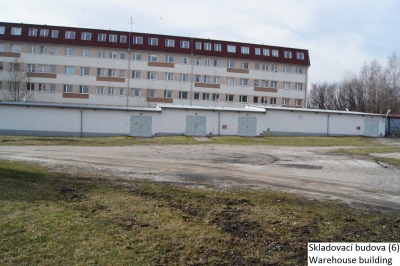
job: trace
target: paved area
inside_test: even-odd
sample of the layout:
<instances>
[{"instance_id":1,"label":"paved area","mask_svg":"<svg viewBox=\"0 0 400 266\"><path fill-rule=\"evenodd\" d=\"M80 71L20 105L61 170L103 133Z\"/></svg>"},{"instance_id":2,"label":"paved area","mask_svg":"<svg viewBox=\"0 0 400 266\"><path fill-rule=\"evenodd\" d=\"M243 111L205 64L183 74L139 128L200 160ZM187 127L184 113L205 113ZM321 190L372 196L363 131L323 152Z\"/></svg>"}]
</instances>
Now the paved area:
<instances>
[{"instance_id":1,"label":"paved area","mask_svg":"<svg viewBox=\"0 0 400 266\"><path fill-rule=\"evenodd\" d=\"M269 188L302 194L312 198L323 199L335 199L353 204L362 204L400 210L400 171L392 167L379 164L368 160L352 158L348 156L334 155L328 153L332 148L307 148L252 146L207 145L185 145L163 146L151 145L149 146L109 147L36 146L0 146L0 158L5 159L35 162L46 165L56 171L66 171L70 172L85 171L98 174L110 178L121 178L127 181L135 179L147 179L165 182L172 182L190 186L206 187L210 185L220 187L236 187Z\"/></svg>"}]
</instances>

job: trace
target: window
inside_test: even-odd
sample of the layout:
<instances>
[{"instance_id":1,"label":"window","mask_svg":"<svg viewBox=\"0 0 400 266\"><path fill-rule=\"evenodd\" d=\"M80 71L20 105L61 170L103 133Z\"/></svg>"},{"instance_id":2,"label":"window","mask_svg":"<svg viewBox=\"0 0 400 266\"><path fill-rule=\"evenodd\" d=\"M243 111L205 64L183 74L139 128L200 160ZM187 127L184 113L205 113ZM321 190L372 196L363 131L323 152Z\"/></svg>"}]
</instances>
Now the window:
<instances>
[{"instance_id":1,"label":"window","mask_svg":"<svg viewBox=\"0 0 400 266\"><path fill-rule=\"evenodd\" d=\"M258 79L254 80L254 87L259 87L260 85L260 80L256 80Z\"/></svg>"},{"instance_id":2,"label":"window","mask_svg":"<svg viewBox=\"0 0 400 266\"><path fill-rule=\"evenodd\" d=\"M206 100L206 101L210 100L210 93L202 93L202 100Z\"/></svg>"},{"instance_id":3,"label":"window","mask_svg":"<svg viewBox=\"0 0 400 266\"><path fill-rule=\"evenodd\" d=\"M55 65L50 65L50 73L53 74L57 74L57 66Z\"/></svg>"},{"instance_id":4,"label":"window","mask_svg":"<svg viewBox=\"0 0 400 266\"><path fill-rule=\"evenodd\" d=\"M279 51L277 50L272 50L272 56L275 57L279 57Z\"/></svg>"},{"instance_id":5,"label":"window","mask_svg":"<svg viewBox=\"0 0 400 266\"><path fill-rule=\"evenodd\" d=\"M34 91L35 85L34 83L27 83L27 90L30 91Z\"/></svg>"},{"instance_id":6,"label":"window","mask_svg":"<svg viewBox=\"0 0 400 266\"><path fill-rule=\"evenodd\" d=\"M147 75L147 79L152 80L156 80L157 78L157 72L148 72Z\"/></svg>"},{"instance_id":7,"label":"window","mask_svg":"<svg viewBox=\"0 0 400 266\"><path fill-rule=\"evenodd\" d=\"M172 91L166 90L164 92L164 98L172 98Z\"/></svg>"},{"instance_id":8,"label":"window","mask_svg":"<svg viewBox=\"0 0 400 266\"><path fill-rule=\"evenodd\" d=\"M127 77L126 76L126 71L122 69L121 70L120 68L118 77L123 78Z\"/></svg>"},{"instance_id":9,"label":"window","mask_svg":"<svg viewBox=\"0 0 400 266\"><path fill-rule=\"evenodd\" d=\"M167 55L166 58L166 62L169 63L174 63L174 56Z\"/></svg>"},{"instance_id":10,"label":"window","mask_svg":"<svg viewBox=\"0 0 400 266\"><path fill-rule=\"evenodd\" d=\"M204 83L211 83L211 76L206 75L202 77L204 78L203 79Z\"/></svg>"},{"instance_id":11,"label":"window","mask_svg":"<svg viewBox=\"0 0 400 266\"><path fill-rule=\"evenodd\" d=\"M97 72L96 75L100 77L104 77L106 74L106 70L103 68L97 68Z\"/></svg>"},{"instance_id":12,"label":"window","mask_svg":"<svg viewBox=\"0 0 400 266\"><path fill-rule=\"evenodd\" d=\"M0 52L4 52L4 44L0 44Z\"/></svg>"},{"instance_id":13,"label":"window","mask_svg":"<svg viewBox=\"0 0 400 266\"><path fill-rule=\"evenodd\" d=\"M212 100L215 101L219 101L220 99L220 94L216 93L213 93L212 96Z\"/></svg>"},{"instance_id":14,"label":"window","mask_svg":"<svg viewBox=\"0 0 400 266\"><path fill-rule=\"evenodd\" d=\"M284 68L284 72L287 73L291 73L291 66L289 66L285 65Z\"/></svg>"},{"instance_id":15,"label":"window","mask_svg":"<svg viewBox=\"0 0 400 266\"><path fill-rule=\"evenodd\" d=\"M296 55L296 59L300 60L304 60L304 53L302 52L297 52Z\"/></svg>"},{"instance_id":16,"label":"window","mask_svg":"<svg viewBox=\"0 0 400 266\"><path fill-rule=\"evenodd\" d=\"M75 49L73 48L65 48L65 56L74 56L75 54Z\"/></svg>"},{"instance_id":17,"label":"window","mask_svg":"<svg viewBox=\"0 0 400 266\"><path fill-rule=\"evenodd\" d=\"M148 57L148 61L151 62L157 62L158 60L158 55L152 54L151 53Z\"/></svg>"},{"instance_id":18,"label":"window","mask_svg":"<svg viewBox=\"0 0 400 266\"><path fill-rule=\"evenodd\" d=\"M39 65L39 73L47 73L47 65L41 65L43 64Z\"/></svg>"},{"instance_id":19,"label":"window","mask_svg":"<svg viewBox=\"0 0 400 266\"><path fill-rule=\"evenodd\" d=\"M158 46L158 38L149 38L148 41L148 45L154 46Z\"/></svg>"},{"instance_id":20,"label":"window","mask_svg":"<svg viewBox=\"0 0 400 266\"><path fill-rule=\"evenodd\" d=\"M228 45L227 48L227 52L230 53L236 53L236 46L234 45Z\"/></svg>"},{"instance_id":21,"label":"window","mask_svg":"<svg viewBox=\"0 0 400 266\"><path fill-rule=\"evenodd\" d=\"M248 86L248 79L241 78L240 81L240 85L243 86Z\"/></svg>"},{"instance_id":22,"label":"window","mask_svg":"<svg viewBox=\"0 0 400 266\"><path fill-rule=\"evenodd\" d=\"M40 35L39 33L40 37L48 37L49 35L49 30L47 29L40 29Z\"/></svg>"},{"instance_id":23,"label":"window","mask_svg":"<svg viewBox=\"0 0 400 266\"><path fill-rule=\"evenodd\" d=\"M220 84L221 82L221 77L217 76L214 76L213 79L213 83L216 84Z\"/></svg>"},{"instance_id":24,"label":"window","mask_svg":"<svg viewBox=\"0 0 400 266\"><path fill-rule=\"evenodd\" d=\"M290 89L291 87L291 83L289 82L283 82L283 88L286 89Z\"/></svg>"},{"instance_id":25,"label":"window","mask_svg":"<svg viewBox=\"0 0 400 266\"><path fill-rule=\"evenodd\" d=\"M0 33L2 36L5 32L5 26L0 26Z\"/></svg>"},{"instance_id":26,"label":"window","mask_svg":"<svg viewBox=\"0 0 400 266\"><path fill-rule=\"evenodd\" d=\"M143 44L143 37L138 36L134 36L133 39L133 44L138 44L139 45Z\"/></svg>"},{"instance_id":27,"label":"window","mask_svg":"<svg viewBox=\"0 0 400 266\"><path fill-rule=\"evenodd\" d=\"M255 48L255 55L261 55L261 49L259 48Z\"/></svg>"},{"instance_id":28,"label":"window","mask_svg":"<svg viewBox=\"0 0 400 266\"><path fill-rule=\"evenodd\" d=\"M74 67L72 66L65 66L64 69L64 74L67 75L74 75Z\"/></svg>"},{"instance_id":29,"label":"window","mask_svg":"<svg viewBox=\"0 0 400 266\"><path fill-rule=\"evenodd\" d=\"M222 45L220 44L214 44L214 51L216 51L220 52L222 49Z\"/></svg>"},{"instance_id":30,"label":"window","mask_svg":"<svg viewBox=\"0 0 400 266\"><path fill-rule=\"evenodd\" d=\"M92 36L93 35L89 32L82 32L81 35L81 40L83 40L90 41Z\"/></svg>"},{"instance_id":31,"label":"window","mask_svg":"<svg viewBox=\"0 0 400 266\"><path fill-rule=\"evenodd\" d=\"M38 29L34 28L29 28L28 36L35 37L37 37Z\"/></svg>"},{"instance_id":32,"label":"window","mask_svg":"<svg viewBox=\"0 0 400 266\"><path fill-rule=\"evenodd\" d=\"M110 51L109 54L109 58L112 59L117 59L117 53L114 51Z\"/></svg>"},{"instance_id":33,"label":"window","mask_svg":"<svg viewBox=\"0 0 400 266\"><path fill-rule=\"evenodd\" d=\"M131 95L134 97L141 97L141 89L139 88L132 88L131 91Z\"/></svg>"},{"instance_id":34,"label":"window","mask_svg":"<svg viewBox=\"0 0 400 266\"><path fill-rule=\"evenodd\" d=\"M32 54L36 54L36 46L28 46L28 53Z\"/></svg>"},{"instance_id":35,"label":"window","mask_svg":"<svg viewBox=\"0 0 400 266\"><path fill-rule=\"evenodd\" d=\"M114 34L110 34L109 37L109 42L115 43L118 42L118 36Z\"/></svg>"},{"instance_id":36,"label":"window","mask_svg":"<svg viewBox=\"0 0 400 266\"><path fill-rule=\"evenodd\" d=\"M120 54L120 58L121 60L125 60L126 58L126 53L125 52L121 52Z\"/></svg>"},{"instance_id":37,"label":"window","mask_svg":"<svg viewBox=\"0 0 400 266\"><path fill-rule=\"evenodd\" d=\"M133 70L132 73L132 78L137 79L141 79L142 77L142 71L138 70Z\"/></svg>"},{"instance_id":38,"label":"window","mask_svg":"<svg viewBox=\"0 0 400 266\"><path fill-rule=\"evenodd\" d=\"M106 54L106 52L102 50L101 50L99 51L98 52L98 58L105 58Z\"/></svg>"},{"instance_id":39,"label":"window","mask_svg":"<svg viewBox=\"0 0 400 266\"><path fill-rule=\"evenodd\" d=\"M262 64L262 70L264 71L268 71L269 69L269 65L267 63L263 63L265 64Z\"/></svg>"},{"instance_id":40,"label":"window","mask_svg":"<svg viewBox=\"0 0 400 266\"><path fill-rule=\"evenodd\" d=\"M235 61L233 60L228 60L228 68L235 68Z\"/></svg>"},{"instance_id":41,"label":"window","mask_svg":"<svg viewBox=\"0 0 400 266\"><path fill-rule=\"evenodd\" d=\"M155 98L156 96L156 90L152 89L148 89L147 92L147 97L151 98Z\"/></svg>"},{"instance_id":42,"label":"window","mask_svg":"<svg viewBox=\"0 0 400 266\"><path fill-rule=\"evenodd\" d=\"M57 30L52 30L51 34L51 38L58 38L59 34L59 31Z\"/></svg>"},{"instance_id":43,"label":"window","mask_svg":"<svg viewBox=\"0 0 400 266\"><path fill-rule=\"evenodd\" d=\"M166 39L165 42L165 46L168 47L175 47L175 40L171 39Z\"/></svg>"},{"instance_id":44,"label":"window","mask_svg":"<svg viewBox=\"0 0 400 266\"><path fill-rule=\"evenodd\" d=\"M10 71L19 71L20 69L20 64L18 63L10 63L9 68Z\"/></svg>"},{"instance_id":45,"label":"window","mask_svg":"<svg viewBox=\"0 0 400 266\"><path fill-rule=\"evenodd\" d=\"M271 81L271 88L277 88L277 83L278 85L277 81Z\"/></svg>"},{"instance_id":46,"label":"window","mask_svg":"<svg viewBox=\"0 0 400 266\"><path fill-rule=\"evenodd\" d=\"M221 67L222 64L220 59L214 59L214 67Z\"/></svg>"},{"instance_id":47,"label":"window","mask_svg":"<svg viewBox=\"0 0 400 266\"><path fill-rule=\"evenodd\" d=\"M118 95L120 96L124 96L125 94L125 89L123 88L118 88Z\"/></svg>"},{"instance_id":48,"label":"window","mask_svg":"<svg viewBox=\"0 0 400 266\"><path fill-rule=\"evenodd\" d=\"M82 94L88 94L89 92L89 86L85 85L81 85L80 88L79 93Z\"/></svg>"},{"instance_id":49,"label":"window","mask_svg":"<svg viewBox=\"0 0 400 266\"><path fill-rule=\"evenodd\" d=\"M207 66L211 66L211 60L209 59L204 59L204 65Z\"/></svg>"},{"instance_id":50,"label":"window","mask_svg":"<svg viewBox=\"0 0 400 266\"><path fill-rule=\"evenodd\" d=\"M108 87L107 90L107 95L111 95L109 96L115 95L115 88L111 87Z\"/></svg>"},{"instance_id":51,"label":"window","mask_svg":"<svg viewBox=\"0 0 400 266\"><path fill-rule=\"evenodd\" d=\"M42 54L47 54L48 52L47 46L39 46L39 53Z\"/></svg>"},{"instance_id":52,"label":"window","mask_svg":"<svg viewBox=\"0 0 400 266\"><path fill-rule=\"evenodd\" d=\"M270 100L270 104L275 105L276 105L277 100L276 97L271 97Z\"/></svg>"},{"instance_id":53,"label":"window","mask_svg":"<svg viewBox=\"0 0 400 266\"><path fill-rule=\"evenodd\" d=\"M83 48L81 51L81 56L84 57L91 57L91 50L86 48Z\"/></svg>"},{"instance_id":54,"label":"window","mask_svg":"<svg viewBox=\"0 0 400 266\"><path fill-rule=\"evenodd\" d=\"M182 57L181 60L181 64L186 64L184 65L189 64L189 58L187 57Z\"/></svg>"},{"instance_id":55,"label":"window","mask_svg":"<svg viewBox=\"0 0 400 266\"><path fill-rule=\"evenodd\" d=\"M65 34L65 39L75 39L75 32L73 31L66 31Z\"/></svg>"},{"instance_id":56,"label":"window","mask_svg":"<svg viewBox=\"0 0 400 266\"><path fill-rule=\"evenodd\" d=\"M260 97L260 103L263 104L267 104L268 102L268 98L264 96Z\"/></svg>"},{"instance_id":57,"label":"window","mask_svg":"<svg viewBox=\"0 0 400 266\"><path fill-rule=\"evenodd\" d=\"M136 61L141 61L142 59L142 54L138 53L134 53L133 56L133 60Z\"/></svg>"},{"instance_id":58,"label":"window","mask_svg":"<svg viewBox=\"0 0 400 266\"><path fill-rule=\"evenodd\" d=\"M260 70L260 64L256 63L255 66L254 70L255 69L256 70Z\"/></svg>"},{"instance_id":59,"label":"window","mask_svg":"<svg viewBox=\"0 0 400 266\"><path fill-rule=\"evenodd\" d=\"M292 57L292 52L290 51L284 51L284 58L286 58L291 59Z\"/></svg>"},{"instance_id":60,"label":"window","mask_svg":"<svg viewBox=\"0 0 400 266\"><path fill-rule=\"evenodd\" d=\"M241 62L241 69L249 69L249 63L247 62Z\"/></svg>"},{"instance_id":61,"label":"window","mask_svg":"<svg viewBox=\"0 0 400 266\"><path fill-rule=\"evenodd\" d=\"M102 33L99 33L98 36L97 40L100 42L106 42L107 37L106 34Z\"/></svg>"},{"instance_id":62,"label":"window","mask_svg":"<svg viewBox=\"0 0 400 266\"><path fill-rule=\"evenodd\" d=\"M235 78L231 77L228 77L227 80L227 85L230 86L231 86L235 85Z\"/></svg>"},{"instance_id":63,"label":"window","mask_svg":"<svg viewBox=\"0 0 400 266\"><path fill-rule=\"evenodd\" d=\"M201 59L200 58L196 58L195 61L195 65L201 65Z\"/></svg>"},{"instance_id":64,"label":"window","mask_svg":"<svg viewBox=\"0 0 400 266\"><path fill-rule=\"evenodd\" d=\"M302 99L295 99L295 105L298 106L302 106Z\"/></svg>"},{"instance_id":65,"label":"window","mask_svg":"<svg viewBox=\"0 0 400 266\"><path fill-rule=\"evenodd\" d=\"M125 35L121 35L120 38L120 43L127 43L127 36Z\"/></svg>"},{"instance_id":66,"label":"window","mask_svg":"<svg viewBox=\"0 0 400 266\"><path fill-rule=\"evenodd\" d=\"M36 72L35 71L35 65L33 64L28 64L27 67L27 72L32 73Z\"/></svg>"},{"instance_id":67,"label":"window","mask_svg":"<svg viewBox=\"0 0 400 266\"><path fill-rule=\"evenodd\" d=\"M296 83L296 90L300 91L303 90L303 83Z\"/></svg>"},{"instance_id":68,"label":"window","mask_svg":"<svg viewBox=\"0 0 400 266\"><path fill-rule=\"evenodd\" d=\"M174 79L174 74L172 73L165 73L165 77L166 81L173 81Z\"/></svg>"},{"instance_id":69,"label":"window","mask_svg":"<svg viewBox=\"0 0 400 266\"><path fill-rule=\"evenodd\" d=\"M234 95L230 94L227 94L226 97L226 102L233 102L234 100Z\"/></svg>"},{"instance_id":70,"label":"window","mask_svg":"<svg viewBox=\"0 0 400 266\"><path fill-rule=\"evenodd\" d=\"M189 41L183 41L183 39L180 43L180 47L184 49L189 49Z\"/></svg>"},{"instance_id":71,"label":"window","mask_svg":"<svg viewBox=\"0 0 400 266\"><path fill-rule=\"evenodd\" d=\"M211 51L212 50L211 46L212 47L211 43L204 43L204 50L208 50Z\"/></svg>"},{"instance_id":72,"label":"window","mask_svg":"<svg viewBox=\"0 0 400 266\"><path fill-rule=\"evenodd\" d=\"M56 84L49 84L49 91L52 92L56 92Z\"/></svg>"},{"instance_id":73,"label":"window","mask_svg":"<svg viewBox=\"0 0 400 266\"><path fill-rule=\"evenodd\" d=\"M179 99L187 99L188 97L188 92L183 91L179 91Z\"/></svg>"},{"instance_id":74,"label":"window","mask_svg":"<svg viewBox=\"0 0 400 266\"><path fill-rule=\"evenodd\" d=\"M200 100L200 93L199 92L195 92L193 96L193 99L196 100Z\"/></svg>"},{"instance_id":75,"label":"window","mask_svg":"<svg viewBox=\"0 0 400 266\"><path fill-rule=\"evenodd\" d=\"M258 96L254 96L253 99L253 103L258 103L259 99L259 97Z\"/></svg>"},{"instance_id":76,"label":"window","mask_svg":"<svg viewBox=\"0 0 400 266\"><path fill-rule=\"evenodd\" d=\"M80 71L81 76L89 76L90 74L90 68L88 67L82 67L81 66Z\"/></svg>"},{"instance_id":77,"label":"window","mask_svg":"<svg viewBox=\"0 0 400 266\"><path fill-rule=\"evenodd\" d=\"M266 48L263 48L263 56L269 56L270 54L270 50Z\"/></svg>"},{"instance_id":78,"label":"window","mask_svg":"<svg viewBox=\"0 0 400 266\"><path fill-rule=\"evenodd\" d=\"M57 55L58 55L58 48L56 47L51 47L50 50L50 55L54 55L52 56Z\"/></svg>"},{"instance_id":79,"label":"window","mask_svg":"<svg viewBox=\"0 0 400 266\"><path fill-rule=\"evenodd\" d=\"M195 45L195 49L197 50L201 50L202 48L202 43L200 42L196 42Z\"/></svg>"},{"instance_id":80,"label":"window","mask_svg":"<svg viewBox=\"0 0 400 266\"><path fill-rule=\"evenodd\" d=\"M290 105L290 99L286 98L283 98L282 100L282 104L287 106Z\"/></svg>"},{"instance_id":81,"label":"window","mask_svg":"<svg viewBox=\"0 0 400 266\"><path fill-rule=\"evenodd\" d=\"M201 75L195 75L195 83L200 83L201 81Z\"/></svg>"},{"instance_id":82,"label":"window","mask_svg":"<svg viewBox=\"0 0 400 266\"><path fill-rule=\"evenodd\" d=\"M97 87L96 90L96 94L99 95L104 95L104 92L105 88L103 87Z\"/></svg>"},{"instance_id":83,"label":"window","mask_svg":"<svg viewBox=\"0 0 400 266\"><path fill-rule=\"evenodd\" d=\"M261 84L263 88L267 88L269 84L268 80L262 80L262 83Z\"/></svg>"},{"instance_id":84,"label":"window","mask_svg":"<svg viewBox=\"0 0 400 266\"><path fill-rule=\"evenodd\" d=\"M248 96L244 95L240 95L239 98L239 102L246 103L248 102Z\"/></svg>"},{"instance_id":85,"label":"window","mask_svg":"<svg viewBox=\"0 0 400 266\"><path fill-rule=\"evenodd\" d=\"M16 53L20 53L21 51L21 45L11 44L11 52Z\"/></svg>"},{"instance_id":86,"label":"window","mask_svg":"<svg viewBox=\"0 0 400 266\"><path fill-rule=\"evenodd\" d=\"M12 27L11 30L11 35L21 35L22 33L22 28L18 27Z\"/></svg>"},{"instance_id":87,"label":"window","mask_svg":"<svg viewBox=\"0 0 400 266\"><path fill-rule=\"evenodd\" d=\"M304 68L302 67L296 67L296 73L299 74L304 74Z\"/></svg>"},{"instance_id":88,"label":"window","mask_svg":"<svg viewBox=\"0 0 400 266\"><path fill-rule=\"evenodd\" d=\"M250 52L250 51L249 47L243 47L242 45L241 49L241 53L244 54L249 54Z\"/></svg>"},{"instance_id":89,"label":"window","mask_svg":"<svg viewBox=\"0 0 400 266\"><path fill-rule=\"evenodd\" d=\"M64 85L63 88L63 92L66 93L72 93L73 91L73 85Z\"/></svg>"},{"instance_id":90,"label":"window","mask_svg":"<svg viewBox=\"0 0 400 266\"><path fill-rule=\"evenodd\" d=\"M271 67L271 71L276 72L278 72L278 69L276 64L272 64Z\"/></svg>"},{"instance_id":91,"label":"window","mask_svg":"<svg viewBox=\"0 0 400 266\"><path fill-rule=\"evenodd\" d=\"M0 62L0 71L3 71L4 67L4 63L2 62ZM1 89L1 88L0 87L0 89Z\"/></svg>"},{"instance_id":92,"label":"window","mask_svg":"<svg viewBox=\"0 0 400 266\"><path fill-rule=\"evenodd\" d=\"M116 70L114 69L108 69L108 77L116 77Z\"/></svg>"},{"instance_id":93,"label":"window","mask_svg":"<svg viewBox=\"0 0 400 266\"><path fill-rule=\"evenodd\" d=\"M189 78L189 75L187 74L181 74L180 77L180 81L183 82L188 82Z\"/></svg>"}]
</instances>

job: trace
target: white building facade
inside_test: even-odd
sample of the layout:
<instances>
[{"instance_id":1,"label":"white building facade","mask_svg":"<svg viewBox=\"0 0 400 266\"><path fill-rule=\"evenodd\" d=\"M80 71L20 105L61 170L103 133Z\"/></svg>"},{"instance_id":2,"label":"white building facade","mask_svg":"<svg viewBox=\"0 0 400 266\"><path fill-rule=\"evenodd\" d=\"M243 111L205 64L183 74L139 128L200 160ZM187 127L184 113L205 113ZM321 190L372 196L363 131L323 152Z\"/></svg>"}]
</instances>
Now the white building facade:
<instances>
[{"instance_id":1,"label":"white building facade","mask_svg":"<svg viewBox=\"0 0 400 266\"><path fill-rule=\"evenodd\" d=\"M213 106L239 108L250 104L272 106L305 107L308 70L310 63L308 50L205 39L130 32L26 24L6 23L0 21L0 100L7 101L8 88L13 87L9 72L17 70L26 73L24 88L29 94L22 100L37 102L136 107L152 107L160 103L195 106Z\"/></svg>"}]
</instances>

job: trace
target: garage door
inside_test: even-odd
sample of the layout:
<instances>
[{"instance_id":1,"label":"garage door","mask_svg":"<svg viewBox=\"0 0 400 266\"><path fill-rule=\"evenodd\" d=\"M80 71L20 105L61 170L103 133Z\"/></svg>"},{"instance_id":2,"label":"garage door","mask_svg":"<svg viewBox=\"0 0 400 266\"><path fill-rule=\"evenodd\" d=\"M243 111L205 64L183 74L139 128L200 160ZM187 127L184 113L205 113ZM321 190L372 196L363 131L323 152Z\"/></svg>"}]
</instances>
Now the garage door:
<instances>
[{"instance_id":1,"label":"garage door","mask_svg":"<svg viewBox=\"0 0 400 266\"><path fill-rule=\"evenodd\" d=\"M238 124L238 135L241 136L256 136L256 132L257 118L255 117L239 117Z\"/></svg>"},{"instance_id":2,"label":"garage door","mask_svg":"<svg viewBox=\"0 0 400 266\"><path fill-rule=\"evenodd\" d=\"M378 120L366 119L365 120L364 127L365 129L364 134L365 136L369 136L374 137L379 136L379 122Z\"/></svg>"},{"instance_id":3,"label":"garage door","mask_svg":"<svg viewBox=\"0 0 400 266\"><path fill-rule=\"evenodd\" d=\"M186 135L191 136L205 136L206 134L206 117L204 116L187 116L186 119Z\"/></svg>"},{"instance_id":4,"label":"garage door","mask_svg":"<svg viewBox=\"0 0 400 266\"><path fill-rule=\"evenodd\" d=\"M152 133L152 117L148 116L131 116L130 134L131 136L146 137L151 137Z\"/></svg>"}]
</instances>

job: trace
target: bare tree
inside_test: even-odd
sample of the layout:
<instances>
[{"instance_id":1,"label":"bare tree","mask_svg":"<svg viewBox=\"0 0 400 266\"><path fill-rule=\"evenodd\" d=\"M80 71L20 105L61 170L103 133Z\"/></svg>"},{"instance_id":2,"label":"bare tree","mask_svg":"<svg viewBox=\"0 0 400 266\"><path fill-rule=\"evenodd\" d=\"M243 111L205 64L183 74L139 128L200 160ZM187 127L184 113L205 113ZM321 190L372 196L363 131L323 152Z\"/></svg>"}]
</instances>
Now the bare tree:
<instances>
[{"instance_id":1,"label":"bare tree","mask_svg":"<svg viewBox=\"0 0 400 266\"><path fill-rule=\"evenodd\" d=\"M23 64L18 61L20 60L16 59L12 64L11 62L8 71L3 74L3 80L8 84L4 84L1 88L3 96L3 101L10 101L14 102L30 100L33 96L31 92L27 88L27 84L29 81L26 70Z\"/></svg>"},{"instance_id":2,"label":"bare tree","mask_svg":"<svg viewBox=\"0 0 400 266\"><path fill-rule=\"evenodd\" d=\"M400 54L397 52L393 52L391 56L389 56L388 61L385 72L385 75L387 87L387 101L386 110L390 110L394 113L400 113Z\"/></svg>"}]
</instances>

